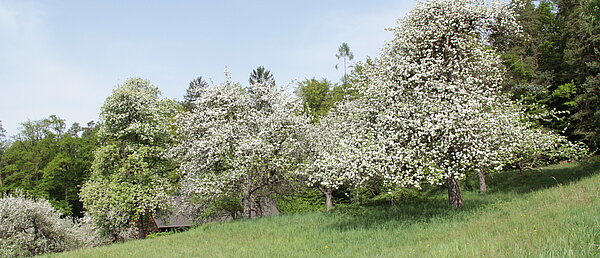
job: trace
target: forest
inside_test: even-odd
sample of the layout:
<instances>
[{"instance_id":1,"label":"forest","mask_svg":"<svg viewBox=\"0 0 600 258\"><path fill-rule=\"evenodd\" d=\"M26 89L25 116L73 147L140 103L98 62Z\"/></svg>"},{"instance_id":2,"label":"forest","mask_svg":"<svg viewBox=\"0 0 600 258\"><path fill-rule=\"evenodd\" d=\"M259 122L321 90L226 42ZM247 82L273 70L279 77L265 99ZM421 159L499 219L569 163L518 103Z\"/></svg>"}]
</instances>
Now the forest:
<instances>
[{"instance_id":1,"label":"forest","mask_svg":"<svg viewBox=\"0 0 600 258\"><path fill-rule=\"evenodd\" d=\"M60 114L22 123L17 135L8 135L0 126L0 256L30 256L145 238L151 233L143 224L152 216L168 216L176 209L173 197L181 197L192 212L195 226L224 217L236 220L262 217L268 208L275 208L283 214L333 211L337 206L360 205L379 199L389 203L418 199L432 191L447 191L447 209L460 209L466 204L461 193L465 187L476 187L481 194L488 192L489 175L530 170L547 165L585 160L595 155L600 147L600 0L554 0L501 2L430 0L419 4L390 31L395 37L386 43L378 57L355 61L350 45L342 43L335 55L344 74L338 83L321 78L307 78L289 89L278 85L269 69L259 66L251 72L247 82L234 82L226 70L227 79L220 83L209 83L200 75L191 81L181 101L163 98L158 86L143 78L131 78L116 86L99 109L100 120L68 125Z\"/></svg>"}]
</instances>

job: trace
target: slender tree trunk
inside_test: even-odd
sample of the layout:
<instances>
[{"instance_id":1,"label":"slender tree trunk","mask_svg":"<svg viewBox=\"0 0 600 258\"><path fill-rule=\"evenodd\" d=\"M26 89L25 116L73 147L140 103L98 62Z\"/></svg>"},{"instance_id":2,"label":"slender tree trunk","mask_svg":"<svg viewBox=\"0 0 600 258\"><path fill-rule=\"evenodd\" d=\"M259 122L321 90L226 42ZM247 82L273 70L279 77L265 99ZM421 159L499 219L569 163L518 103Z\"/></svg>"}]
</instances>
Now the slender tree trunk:
<instances>
[{"instance_id":1,"label":"slender tree trunk","mask_svg":"<svg viewBox=\"0 0 600 258\"><path fill-rule=\"evenodd\" d=\"M1 151L0 153L0 172L2 171L2 168L4 167L1 166L2 162L2 157L3 153ZM0 173L0 187L1 186L3 185L2 174L3 173Z\"/></svg>"},{"instance_id":2,"label":"slender tree trunk","mask_svg":"<svg viewBox=\"0 0 600 258\"><path fill-rule=\"evenodd\" d=\"M520 161L518 164L519 173L522 173L523 171L523 165Z\"/></svg>"},{"instance_id":3,"label":"slender tree trunk","mask_svg":"<svg viewBox=\"0 0 600 258\"><path fill-rule=\"evenodd\" d=\"M347 70L346 61L346 57L344 57L344 81L343 79L344 86L347 86Z\"/></svg>"},{"instance_id":4,"label":"slender tree trunk","mask_svg":"<svg viewBox=\"0 0 600 258\"><path fill-rule=\"evenodd\" d=\"M326 204L326 211L331 211L333 208L333 198L332 194L333 190L331 189L326 189L328 190L324 191Z\"/></svg>"},{"instance_id":5,"label":"slender tree trunk","mask_svg":"<svg viewBox=\"0 0 600 258\"><path fill-rule=\"evenodd\" d=\"M243 208L244 218L250 219L253 218L257 217L257 208L256 199L255 195L249 192L244 193L243 202Z\"/></svg>"},{"instance_id":6,"label":"slender tree trunk","mask_svg":"<svg viewBox=\"0 0 600 258\"><path fill-rule=\"evenodd\" d=\"M138 224L137 222L138 230L138 239L144 239L146 235L144 223L145 215L143 214L141 214L138 219Z\"/></svg>"},{"instance_id":7,"label":"slender tree trunk","mask_svg":"<svg viewBox=\"0 0 600 258\"><path fill-rule=\"evenodd\" d=\"M333 209L333 197L332 195L333 189L329 189L329 188L326 189L322 187L319 187L319 190L323 193L325 197L326 211L329 211Z\"/></svg>"},{"instance_id":8,"label":"slender tree trunk","mask_svg":"<svg viewBox=\"0 0 600 258\"><path fill-rule=\"evenodd\" d=\"M486 193L487 191L486 175L484 171L483 170L479 170L478 172L479 182L480 189L480 193Z\"/></svg>"},{"instance_id":9,"label":"slender tree trunk","mask_svg":"<svg viewBox=\"0 0 600 258\"><path fill-rule=\"evenodd\" d=\"M448 185L448 194L449 204L454 207L458 208L463 206L463 201L462 196L460 190L460 185L458 179L457 179L452 176L450 177L449 177L447 181Z\"/></svg>"},{"instance_id":10,"label":"slender tree trunk","mask_svg":"<svg viewBox=\"0 0 600 258\"><path fill-rule=\"evenodd\" d=\"M356 188L354 194L353 203L359 203L360 201L360 193L358 188Z\"/></svg>"}]
</instances>

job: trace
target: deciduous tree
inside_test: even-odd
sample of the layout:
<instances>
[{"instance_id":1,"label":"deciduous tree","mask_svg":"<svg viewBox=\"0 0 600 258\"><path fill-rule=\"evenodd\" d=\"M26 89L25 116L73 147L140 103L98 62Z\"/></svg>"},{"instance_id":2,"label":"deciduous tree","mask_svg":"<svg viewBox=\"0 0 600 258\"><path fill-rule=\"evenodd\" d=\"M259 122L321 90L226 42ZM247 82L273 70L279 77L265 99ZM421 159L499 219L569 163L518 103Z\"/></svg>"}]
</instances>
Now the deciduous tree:
<instances>
[{"instance_id":1,"label":"deciduous tree","mask_svg":"<svg viewBox=\"0 0 600 258\"><path fill-rule=\"evenodd\" d=\"M312 115L315 120L320 117L326 115L329 110L333 105L333 100L331 94L331 90L333 85L325 79L318 80L314 78L310 78L298 83L298 87L296 91L296 94L302 101L305 113Z\"/></svg>"},{"instance_id":2,"label":"deciduous tree","mask_svg":"<svg viewBox=\"0 0 600 258\"><path fill-rule=\"evenodd\" d=\"M160 98L160 90L146 80L134 78L128 80L122 85L113 90L112 95L107 98L100 112L101 122L98 134L100 147L96 150L90 180L86 182L81 192L81 197L85 207L96 223L103 229L104 233L116 240L130 236L130 228L136 227L139 239L145 237L145 223L150 215L167 209L170 186L167 175L172 166L163 153L172 141L170 119L174 115L175 101Z\"/></svg>"},{"instance_id":3,"label":"deciduous tree","mask_svg":"<svg viewBox=\"0 0 600 258\"><path fill-rule=\"evenodd\" d=\"M28 121L22 124L22 130L14 139L14 143L6 148L4 156L0 161L0 176L1 180L0 191L4 192L13 191L20 189L35 197L47 199L53 206L64 214L82 216L83 208L78 196L80 188L89 175L91 163L96 145L96 141L94 133L83 134L80 136L72 130L65 132L65 121L57 116L53 115L48 118L40 120Z\"/></svg>"},{"instance_id":4,"label":"deciduous tree","mask_svg":"<svg viewBox=\"0 0 600 258\"><path fill-rule=\"evenodd\" d=\"M368 86L360 89L362 105L354 105L345 114L361 117L367 141L358 146L360 150L356 167L364 178L380 177L392 187L420 187L422 183L439 184L446 183L450 205L459 207L463 205L459 181L465 174L483 168L501 169L511 159L504 154L515 152L514 144L522 134L530 134L537 140L542 140L528 124L523 108L500 93L503 76L502 62L489 44L491 35L498 31L519 32L512 9L504 3L486 3L479 1L432 0L425 3L420 3L393 29L394 39L386 45L380 57L371 65L365 67Z\"/></svg>"},{"instance_id":5,"label":"deciduous tree","mask_svg":"<svg viewBox=\"0 0 600 258\"><path fill-rule=\"evenodd\" d=\"M300 114L301 106L283 90L278 90L274 84L267 81L256 80L247 89L229 80L224 83L207 89L196 102L197 106L192 112L180 114L177 119L179 143L172 151L180 165L182 176L181 189L183 193L191 202L205 206L220 200L224 197L238 199L243 207L244 218L253 218L262 215L260 199L264 197L270 197L281 189L286 184L302 157L301 139L308 119Z\"/></svg>"}]
</instances>

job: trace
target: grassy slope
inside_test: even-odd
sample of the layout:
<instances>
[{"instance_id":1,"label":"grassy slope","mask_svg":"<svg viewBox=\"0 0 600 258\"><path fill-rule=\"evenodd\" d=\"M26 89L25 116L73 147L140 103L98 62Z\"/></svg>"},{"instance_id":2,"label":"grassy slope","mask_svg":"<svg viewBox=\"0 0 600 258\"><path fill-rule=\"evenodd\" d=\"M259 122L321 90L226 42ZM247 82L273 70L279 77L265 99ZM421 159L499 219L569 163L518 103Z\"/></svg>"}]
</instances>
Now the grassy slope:
<instances>
[{"instance_id":1,"label":"grassy slope","mask_svg":"<svg viewBox=\"0 0 600 258\"><path fill-rule=\"evenodd\" d=\"M465 205L464 209L452 209L447 206L443 192L418 202L389 205L380 205L345 207L330 213L316 213L271 217L252 220L208 224L187 232L148 240L135 241L98 248L82 250L58 255L78 257L118 257L243 256L261 257L268 256L377 256L392 257L405 256L470 257L491 256L496 257L551 256L600 257L600 159L596 158L594 162L583 162L552 166L536 171L527 171L523 173L504 173L490 176L490 194L482 195L469 191L464 192Z\"/></svg>"}]
</instances>

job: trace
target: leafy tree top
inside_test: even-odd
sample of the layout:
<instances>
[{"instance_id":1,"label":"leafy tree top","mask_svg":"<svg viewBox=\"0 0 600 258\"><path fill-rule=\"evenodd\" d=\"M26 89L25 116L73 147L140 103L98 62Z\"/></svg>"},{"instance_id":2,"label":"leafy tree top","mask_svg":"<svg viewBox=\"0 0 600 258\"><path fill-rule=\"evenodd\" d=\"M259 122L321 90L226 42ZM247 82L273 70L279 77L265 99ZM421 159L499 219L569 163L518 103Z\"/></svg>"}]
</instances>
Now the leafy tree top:
<instances>
[{"instance_id":1,"label":"leafy tree top","mask_svg":"<svg viewBox=\"0 0 600 258\"><path fill-rule=\"evenodd\" d=\"M543 133L533 129L521 107L500 94L499 90L503 77L502 63L489 44L489 35L501 30L517 33L521 31L514 18L513 10L507 4L477 1L433 0L419 4L393 29L394 39L386 45L380 57L364 67L364 86L357 88L360 98L338 107L332 115L344 114L344 121L354 121L346 127L362 131L358 137L350 136L354 141L342 141L324 142L317 152L321 153L313 164L322 163L311 173L324 182L336 185L346 177L362 183L372 177L380 178L393 185L420 187L422 183L440 184L446 180L459 178L471 171L487 168L500 168L508 163L523 148L545 148L559 142L564 143L559 137L545 137ZM351 178L332 169L340 160L344 160L357 171Z\"/></svg>"},{"instance_id":2,"label":"leafy tree top","mask_svg":"<svg viewBox=\"0 0 600 258\"><path fill-rule=\"evenodd\" d=\"M124 84L114 89L112 95L109 96L102 107L100 113L100 118L102 122L98 135L100 141L105 141L110 139L115 140L134 143L155 144L165 144L164 140L170 139L169 117L173 112L174 102L171 100L164 100L159 98L161 93L157 86L151 85L149 81L137 78L133 78L127 80Z\"/></svg>"}]
</instances>

